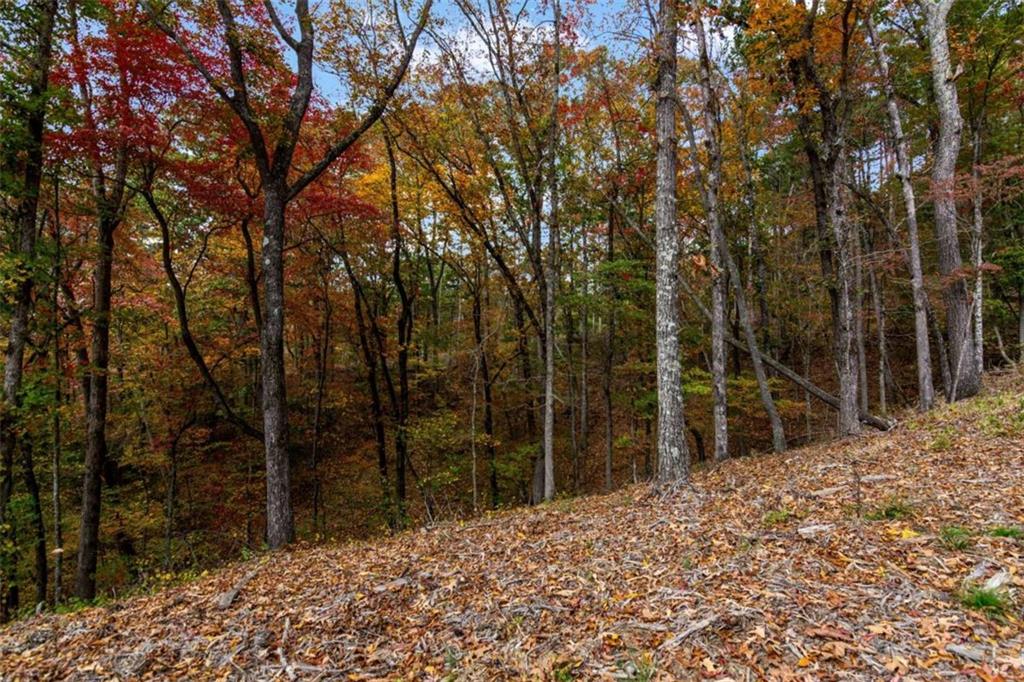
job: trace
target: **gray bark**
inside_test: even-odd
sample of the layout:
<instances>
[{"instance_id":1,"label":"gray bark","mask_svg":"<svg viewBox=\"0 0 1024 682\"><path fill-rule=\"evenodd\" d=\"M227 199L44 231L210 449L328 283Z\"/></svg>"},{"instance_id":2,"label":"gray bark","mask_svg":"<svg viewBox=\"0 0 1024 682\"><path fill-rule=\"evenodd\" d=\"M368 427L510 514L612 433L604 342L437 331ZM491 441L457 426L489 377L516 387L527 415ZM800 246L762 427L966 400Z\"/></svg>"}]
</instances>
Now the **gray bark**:
<instances>
[{"instance_id":1,"label":"gray bark","mask_svg":"<svg viewBox=\"0 0 1024 682\"><path fill-rule=\"evenodd\" d=\"M53 602L55 606L61 603L63 595L63 541L61 495L62 433L60 411L63 401L62 375L60 341L61 335L60 313L58 305L61 275L61 238L59 198L59 184L55 178L54 187L54 244L53 281L51 302L52 310L53 344L54 402L52 409L52 506L54 525L54 575Z\"/></svg>"},{"instance_id":2,"label":"gray bark","mask_svg":"<svg viewBox=\"0 0 1024 682\"><path fill-rule=\"evenodd\" d=\"M554 498L555 492L554 469L554 364L556 331L555 326L555 298L558 279L559 217L558 174L557 170L559 141L558 108L559 99L561 10L559 0L553 0L554 20L554 44L553 95L551 113L550 170L550 216L545 278L547 285L545 291L545 337L544 341L545 381L543 452L544 450L544 484L543 497L546 502Z\"/></svg>"},{"instance_id":3,"label":"gray bark","mask_svg":"<svg viewBox=\"0 0 1024 682\"><path fill-rule=\"evenodd\" d=\"M855 258L855 288L854 299L856 306L854 314L858 380L858 393L860 412L867 412L869 408L867 365L863 307L864 293L863 254L859 238L854 243L858 246Z\"/></svg>"},{"instance_id":4,"label":"gray bark","mask_svg":"<svg viewBox=\"0 0 1024 682\"><path fill-rule=\"evenodd\" d=\"M285 188L282 183L264 186L264 232L262 253L264 282L263 311L263 330L260 337L261 347L262 410L266 473L266 531L268 547L278 549L294 539L293 515L290 494L290 466L287 448L288 433L284 351L284 260Z\"/></svg>"},{"instance_id":5,"label":"gray bark","mask_svg":"<svg viewBox=\"0 0 1024 682\"><path fill-rule=\"evenodd\" d=\"M738 267L731 255L727 238L721 224L718 202L718 192L721 179L721 118L719 98L713 86L711 65L705 32L699 17L693 24L697 38L700 60L700 80L703 99L704 139L708 149L709 167L706 182L702 182L702 198L707 216L712 240L713 268L717 270L726 269L718 277L723 280L727 278L732 287L736 301L737 313L747 344L758 385L760 398L771 423L774 452L786 451L786 443L783 425L772 396ZM712 317L713 337L713 372L716 385L720 379L716 367L721 363L722 425L718 421L718 390L716 387L716 435L715 456L717 461L728 457L726 448L724 455L719 451L719 428L728 433L724 422L725 402L724 384L725 374L725 292L721 292L721 321L716 325L716 306L719 302L713 297ZM695 152L695 137L689 117L684 115L690 136L692 161L698 177L702 174ZM752 192L748 192L747 199L752 202Z\"/></svg>"},{"instance_id":6,"label":"gray bark","mask_svg":"<svg viewBox=\"0 0 1024 682\"><path fill-rule=\"evenodd\" d=\"M983 120L978 120L972 128L972 157L971 176L972 198L972 263L974 271L974 306L973 310L974 356L976 371L980 377L984 369L984 345L983 266L984 229L982 185L980 167L982 148Z\"/></svg>"},{"instance_id":7,"label":"gray bark","mask_svg":"<svg viewBox=\"0 0 1024 682\"><path fill-rule=\"evenodd\" d=\"M871 291L872 305L876 323L877 342L879 355L877 380L880 412L884 417L888 412L887 386L888 368L888 348L886 334L886 317L883 292L880 279L873 265L868 270L869 286Z\"/></svg>"},{"instance_id":8,"label":"gray bark","mask_svg":"<svg viewBox=\"0 0 1024 682\"><path fill-rule=\"evenodd\" d=\"M764 364L799 387L804 389L808 395L813 396L834 409L838 410L840 406L840 399L815 385L806 377L800 375L765 352L761 351L757 354ZM868 413L859 413L858 418L860 422L882 431L886 431L892 428L892 424L886 420ZM710 320L711 313L699 298L683 280L682 285L690 299L694 302L704 317ZM750 347L730 334L724 336L726 342L742 352L752 354ZM805 354L805 373L809 368L809 354ZM808 414L808 438L810 435L810 420Z\"/></svg>"},{"instance_id":9,"label":"gray bark","mask_svg":"<svg viewBox=\"0 0 1024 682\"><path fill-rule=\"evenodd\" d=\"M685 432L679 351L679 267L679 238L676 220L676 122L677 24L675 0L659 0L658 29L656 38L657 80L656 128L657 154L655 216L656 228L656 323L658 415L658 477L663 482L687 481L689 476L690 457Z\"/></svg>"},{"instance_id":10,"label":"gray bark","mask_svg":"<svg viewBox=\"0 0 1024 682\"><path fill-rule=\"evenodd\" d=\"M954 0L923 0L926 13L933 86L939 121L939 130L935 145L935 157L932 173L932 186L939 271L944 281L943 293L950 358L951 380L948 399L957 400L975 395L980 390L981 378L975 359L975 342L971 327L971 313L966 283L961 274L962 264L957 228L957 212L954 192L956 166L963 128L949 49L946 18Z\"/></svg>"},{"instance_id":11,"label":"gray bark","mask_svg":"<svg viewBox=\"0 0 1024 682\"><path fill-rule=\"evenodd\" d=\"M888 58L883 45L879 40L872 20L868 12L866 26L875 54L885 94L890 130L897 159L897 173L900 183L905 207L909 246L908 262L910 271L914 313L916 358L918 386L918 406L923 411L929 410L934 404L934 389L932 377L931 358L927 313L927 293L925 289L922 269L915 192L913 188L909 144L903 131L901 115L889 72Z\"/></svg>"}]
</instances>

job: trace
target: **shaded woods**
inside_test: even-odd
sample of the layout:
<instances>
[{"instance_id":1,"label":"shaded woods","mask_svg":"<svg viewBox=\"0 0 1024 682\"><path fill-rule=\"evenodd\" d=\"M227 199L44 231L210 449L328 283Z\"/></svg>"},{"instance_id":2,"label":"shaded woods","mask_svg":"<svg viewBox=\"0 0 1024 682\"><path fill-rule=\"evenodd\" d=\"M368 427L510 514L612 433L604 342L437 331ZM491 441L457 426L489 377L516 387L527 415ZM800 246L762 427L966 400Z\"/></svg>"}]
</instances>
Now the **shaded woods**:
<instances>
[{"instance_id":1,"label":"shaded woods","mask_svg":"<svg viewBox=\"0 0 1024 682\"><path fill-rule=\"evenodd\" d=\"M1021 7L1000 0L681 2L615 6L576 0L512 3L501 0L273 2L130 0L30 0L2 5L2 327L6 339L0 439L0 616L157 586L290 542L369 537L512 505L537 503L650 479L678 487L696 466L889 427L900 410L926 410L979 393L986 371L1024 361L1024 106Z\"/></svg>"}]
</instances>

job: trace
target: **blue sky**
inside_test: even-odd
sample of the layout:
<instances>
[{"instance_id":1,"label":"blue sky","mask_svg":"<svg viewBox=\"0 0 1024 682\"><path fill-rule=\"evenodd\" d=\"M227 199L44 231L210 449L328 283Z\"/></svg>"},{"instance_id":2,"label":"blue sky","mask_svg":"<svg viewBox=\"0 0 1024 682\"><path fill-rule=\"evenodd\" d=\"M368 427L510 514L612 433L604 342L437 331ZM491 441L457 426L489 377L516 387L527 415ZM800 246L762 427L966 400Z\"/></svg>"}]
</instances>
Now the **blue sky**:
<instances>
[{"instance_id":1,"label":"blue sky","mask_svg":"<svg viewBox=\"0 0 1024 682\"><path fill-rule=\"evenodd\" d=\"M629 51L631 42L623 37L623 30L646 30L646 19L641 8L625 0L584 0L586 18L580 30L582 40L589 46L604 44L617 51ZM468 38L472 37L461 12L453 0L434 0L431 17L443 19L446 34L453 35L462 30ZM315 80L317 91L327 99L341 103L347 98L345 84L322 67L318 65L315 69ZM552 22L552 12L550 0L520 0L516 7L526 6L530 24L541 25ZM291 2L277 0L275 4L286 22L293 14ZM432 50L432 42L428 35L423 35L418 50L421 54ZM407 16L402 19L407 27L411 27L415 20L415 16ZM325 11L326 3L313 3L313 11ZM577 0L563 0L563 12ZM411 11L418 12L421 3L416 1ZM288 54L289 61L294 65L294 55ZM481 4L486 0L475 0ZM629 24L639 24L632 28Z\"/></svg>"}]
</instances>

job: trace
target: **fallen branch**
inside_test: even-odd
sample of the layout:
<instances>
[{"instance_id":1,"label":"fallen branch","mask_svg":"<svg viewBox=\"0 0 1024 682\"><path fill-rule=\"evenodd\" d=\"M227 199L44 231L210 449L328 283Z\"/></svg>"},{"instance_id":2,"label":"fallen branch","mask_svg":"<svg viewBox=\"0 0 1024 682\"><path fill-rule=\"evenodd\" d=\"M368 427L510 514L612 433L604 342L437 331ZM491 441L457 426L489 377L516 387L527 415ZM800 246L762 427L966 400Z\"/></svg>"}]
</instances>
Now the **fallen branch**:
<instances>
[{"instance_id":1,"label":"fallen branch","mask_svg":"<svg viewBox=\"0 0 1024 682\"><path fill-rule=\"evenodd\" d=\"M229 590L220 594L217 599L216 604L217 608L221 610L225 610L229 608L243 588L252 580L262 567L261 563L248 572Z\"/></svg>"},{"instance_id":2,"label":"fallen branch","mask_svg":"<svg viewBox=\"0 0 1024 682\"><path fill-rule=\"evenodd\" d=\"M678 634L670 638L661 644L659 649L666 650L675 648L689 637L709 627L719 619L718 615L714 614L691 625Z\"/></svg>"},{"instance_id":3,"label":"fallen branch","mask_svg":"<svg viewBox=\"0 0 1024 682\"><path fill-rule=\"evenodd\" d=\"M762 351L758 350L758 355L764 363L789 380L834 409L839 409L839 399L835 396L822 389L788 367ZM859 412L858 417L860 422L882 431L889 431L894 425L887 420L865 412ZM684 290L706 318L711 320L711 313L682 277L680 282ZM730 334L726 333L724 341L750 356L751 352L747 345Z\"/></svg>"}]
</instances>

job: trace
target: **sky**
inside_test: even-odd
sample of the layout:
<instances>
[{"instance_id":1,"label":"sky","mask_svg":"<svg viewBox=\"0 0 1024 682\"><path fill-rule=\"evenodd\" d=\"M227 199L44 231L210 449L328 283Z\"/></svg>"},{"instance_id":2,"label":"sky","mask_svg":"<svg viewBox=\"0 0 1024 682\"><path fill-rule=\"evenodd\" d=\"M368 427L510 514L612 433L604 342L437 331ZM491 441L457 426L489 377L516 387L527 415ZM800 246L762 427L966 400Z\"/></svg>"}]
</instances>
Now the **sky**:
<instances>
[{"instance_id":1,"label":"sky","mask_svg":"<svg viewBox=\"0 0 1024 682\"><path fill-rule=\"evenodd\" d=\"M563 13L577 2L583 2L586 18L579 31L581 41L585 46L592 47L603 44L616 51L628 51L632 41L623 38L623 28L636 19L643 21L642 10L637 7L631 9L629 0L563 0ZM431 19L441 19L445 26L444 32L466 47L475 58L471 58L471 65L484 73L489 69L482 44L470 28L454 0L434 0ZM321 65L315 65L314 76L317 92L332 103L344 104L347 99L347 85ZM552 23L552 10L550 0L520 0L518 7L526 6L529 24L541 27ZM431 38L425 34L419 40L412 67L429 59L438 50ZM292 5L286 1L276 0L275 5L284 17L293 16ZM312 5L313 12L327 12L327 2L319 2ZM403 16L403 25L409 30L414 25L416 16ZM420 10L421 1L415 0L411 11L414 15ZM294 55L288 57L294 68ZM486 0L474 0L480 4Z\"/></svg>"}]
</instances>

